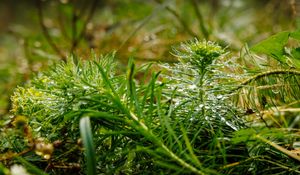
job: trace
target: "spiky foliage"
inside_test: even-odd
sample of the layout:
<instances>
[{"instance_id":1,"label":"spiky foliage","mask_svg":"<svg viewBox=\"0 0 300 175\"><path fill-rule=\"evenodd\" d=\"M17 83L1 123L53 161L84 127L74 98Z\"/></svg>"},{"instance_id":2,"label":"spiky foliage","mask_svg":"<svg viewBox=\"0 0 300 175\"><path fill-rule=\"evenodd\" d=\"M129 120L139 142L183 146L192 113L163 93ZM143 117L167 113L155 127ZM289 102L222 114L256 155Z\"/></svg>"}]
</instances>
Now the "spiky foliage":
<instances>
[{"instance_id":1,"label":"spiky foliage","mask_svg":"<svg viewBox=\"0 0 300 175\"><path fill-rule=\"evenodd\" d=\"M287 129L266 129L250 124L261 122L251 121L245 122L244 111L238 108L232 101L233 96L238 95L239 90L245 88L229 73L225 71L233 60L227 60L225 50L213 42L195 40L184 44L175 50L174 54L180 58L180 62L173 65L163 65L160 73L152 73L150 69L151 65L146 65L136 69L132 59L129 63L126 74L118 72L114 63L113 55L109 55L89 61L81 61L74 63L71 58L67 63L60 63L47 72L39 75L25 88L19 87L12 98L14 114L27 117L28 125L33 135L31 143L35 145L31 150L43 150L40 158L33 153L23 154L26 160L35 160L40 166L53 173L67 173L60 169L61 165L69 165L70 169L78 167L70 165L78 164L82 165L82 171L93 172L97 166L97 173L108 174L249 174L299 173L297 162L299 157L288 150L285 144L294 143L299 139L299 135ZM55 147L52 151L48 162L44 162L45 156L52 150L40 148L49 147L51 142ZM83 159L81 141L83 137L83 145L86 159ZM139 80L134 77L143 73L144 77ZM97 165L93 164L96 158ZM88 119L91 118L91 126ZM83 167L85 160L87 164Z\"/></svg>"},{"instance_id":2,"label":"spiky foliage","mask_svg":"<svg viewBox=\"0 0 300 175\"><path fill-rule=\"evenodd\" d=\"M182 44L180 47L175 49L174 54L180 57L180 62L174 66L164 65L167 71L164 76L166 81L166 87L165 94L166 98L170 98L172 105L172 110L170 115L173 126L180 125L188 133L188 137L191 141L190 144L197 154L196 154L203 166L217 169L230 162L234 162L247 151L237 146L232 147L230 141L234 131L244 128L243 119L238 116L242 113L229 101L229 97L226 91L224 84L226 77L223 71L223 76L218 72L222 66L217 62L225 56L226 52L219 46L212 42L194 40L190 42ZM242 154L235 157L234 155L226 156L232 152ZM180 131L175 134L181 135L182 135Z\"/></svg>"},{"instance_id":3,"label":"spiky foliage","mask_svg":"<svg viewBox=\"0 0 300 175\"><path fill-rule=\"evenodd\" d=\"M299 148L299 122L299 82L300 78L298 62L297 58L289 56L285 50L293 50L294 56L298 52L296 48L288 48L288 39L291 37L299 40L298 32L282 32L271 37L254 46L251 51L258 53L263 53L269 57L259 56L250 53L247 47L242 52L242 60L245 65L239 66L243 68L243 76L236 84L237 86L230 92L233 96L237 106L244 108L246 112L244 117L251 129L247 129L236 132L236 137L238 143L242 142L246 142L250 157L248 160L252 170L259 174L296 174L300 173L298 164L300 160L298 152ZM277 168L277 173L272 170Z\"/></svg>"}]
</instances>

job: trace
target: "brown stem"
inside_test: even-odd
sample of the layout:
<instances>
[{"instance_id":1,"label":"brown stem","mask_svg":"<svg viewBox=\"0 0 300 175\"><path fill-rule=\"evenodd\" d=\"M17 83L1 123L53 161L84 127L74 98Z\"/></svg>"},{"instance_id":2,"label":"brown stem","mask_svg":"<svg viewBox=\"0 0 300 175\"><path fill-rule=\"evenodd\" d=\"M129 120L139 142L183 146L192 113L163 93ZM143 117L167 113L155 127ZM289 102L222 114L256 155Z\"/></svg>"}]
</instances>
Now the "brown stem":
<instances>
[{"instance_id":1,"label":"brown stem","mask_svg":"<svg viewBox=\"0 0 300 175\"><path fill-rule=\"evenodd\" d=\"M242 88L246 85L253 81L258 79L264 77L272 75L284 74L297 75L299 76L300 75L300 71L298 70L293 69L289 70L283 69L279 69L277 70L273 70L260 73L244 81L236 88L231 91L231 93L238 90Z\"/></svg>"},{"instance_id":2,"label":"brown stem","mask_svg":"<svg viewBox=\"0 0 300 175\"><path fill-rule=\"evenodd\" d=\"M67 33L66 28L64 23L64 19L61 11L61 8L58 8L57 12L58 14L58 22L60 29L60 30L62 33L62 34L66 40L70 41L71 40Z\"/></svg>"},{"instance_id":3,"label":"brown stem","mask_svg":"<svg viewBox=\"0 0 300 175\"><path fill-rule=\"evenodd\" d=\"M75 39L72 43L72 48L71 46L70 52L73 53L78 44L83 37L86 31L86 28L88 24L92 18L95 12L98 0L94 0L91 6L91 8L87 17L85 21L84 22L83 27L78 37L76 38Z\"/></svg>"},{"instance_id":4,"label":"brown stem","mask_svg":"<svg viewBox=\"0 0 300 175\"><path fill-rule=\"evenodd\" d=\"M44 16L43 11L42 4L41 0L36 0L37 7L38 13L38 15L39 23L42 29L42 31L47 41L52 48L61 58L65 63L67 59L66 57L63 53L54 42L51 36L50 35L48 30L44 23Z\"/></svg>"},{"instance_id":5,"label":"brown stem","mask_svg":"<svg viewBox=\"0 0 300 175\"><path fill-rule=\"evenodd\" d=\"M186 32L190 34L191 36L196 37L197 37L197 34L192 31L189 27L185 20L180 17L180 15L176 12L177 11L173 9L169 6L165 6L165 9L171 13L179 22ZM156 0L154 1L160 4L162 4L162 1L158 0Z\"/></svg>"},{"instance_id":6,"label":"brown stem","mask_svg":"<svg viewBox=\"0 0 300 175\"><path fill-rule=\"evenodd\" d=\"M73 52L73 51L76 47L77 42L76 39L77 41L76 35L77 37L77 28L76 23L77 25L78 17L76 11L75 3L73 3L72 16L71 26L72 30L72 37L71 35L72 40L71 53Z\"/></svg>"},{"instance_id":7,"label":"brown stem","mask_svg":"<svg viewBox=\"0 0 300 175\"><path fill-rule=\"evenodd\" d=\"M206 39L210 38L209 37L209 33L204 23L203 16L198 5L198 4L197 0L191 0L192 5L194 9L194 10L199 22L201 31L203 35L205 38Z\"/></svg>"},{"instance_id":8,"label":"brown stem","mask_svg":"<svg viewBox=\"0 0 300 175\"><path fill-rule=\"evenodd\" d=\"M15 157L23 155L33 150L34 148L35 147L31 147L18 153L12 153L8 152L10 153L1 154L1 156L0 161L9 160L14 158Z\"/></svg>"}]
</instances>

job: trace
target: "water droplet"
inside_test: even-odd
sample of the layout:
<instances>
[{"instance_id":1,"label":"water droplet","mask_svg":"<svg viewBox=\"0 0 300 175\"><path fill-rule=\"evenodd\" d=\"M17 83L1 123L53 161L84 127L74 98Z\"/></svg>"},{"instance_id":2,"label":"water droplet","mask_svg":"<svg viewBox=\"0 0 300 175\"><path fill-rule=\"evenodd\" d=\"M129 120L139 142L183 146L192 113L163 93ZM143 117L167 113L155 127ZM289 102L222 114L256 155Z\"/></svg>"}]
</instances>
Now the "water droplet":
<instances>
[{"instance_id":1,"label":"water droplet","mask_svg":"<svg viewBox=\"0 0 300 175\"><path fill-rule=\"evenodd\" d=\"M40 131L42 127L41 126L36 128L35 127L34 131L39 132Z\"/></svg>"},{"instance_id":2,"label":"water droplet","mask_svg":"<svg viewBox=\"0 0 300 175\"><path fill-rule=\"evenodd\" d=\"M176 90L179 92L183 92L185 90L181 89Z\"/></svg>"},{"instance_id":3,"label":"water droplet","mask_svg":"<svg viewBox=\"0 0 300 175\"><path fill-rule=\"evenodd\" d=\"M281 91L273 89L272 92L275 94L277 94Z\"/></svg>"},{"instance_id":4,"label":"water droplet","mask_svg":"<svg viewBox=\"0 0 300 175\"><path fill-rule=\"evenodd\" d=\"M221 94L217 95L217 99L220 100L224 99L223 98L223 95L219 95Z\"/></svg>"},{"instance_id":5,"label":"water droplet","mask_svg":"<svg viewBox=\"0 0 300 175\"><path fill-rule=\"evenodd\" d=\"M192 90L194 90L198 87L194 84L193 85L189 85L188 88Z\"/></svg>"},{"instance_id":6,"label":"water droplet","mask_svg":"<svg viewBox=\"0 0 300 175\"><path fill-rule=\"evenodd\" d=\"M50 154L46 154L42 156L44 157L43 158L48 160L49 158L50 160L51 156Z\"/></svg>"},{"instance_id":7,"label":"water droplet","mask_svg":"<svg viewBox=\"0 0 300 175\"><path fill-rule=\"evenodd\" d=\"M230 122L226 121L225 124L230 127L234 130L237 131L238 130L237 127L236 127L232 124Z\"/></svg>"},{"instance_id":8,"label":"water droplet","mask_svg":"<svg viewBox=\"0 0 300 175\"><path fill-rule=\"evenodd\" d=\"M220 120L224 122L225 121L226 121L224 117L219 117L222 119Z\"/></svg>"},{"instance_id":9,"label":"water droplet","mask_svg":"<svg viewBox=\"0 0 300 175\"><path fill-rule=\"evenodd\" d=\"M83 86L84 91L85 90L87 90L91 87L87 86Z\"/></svg>"}]
</instances>

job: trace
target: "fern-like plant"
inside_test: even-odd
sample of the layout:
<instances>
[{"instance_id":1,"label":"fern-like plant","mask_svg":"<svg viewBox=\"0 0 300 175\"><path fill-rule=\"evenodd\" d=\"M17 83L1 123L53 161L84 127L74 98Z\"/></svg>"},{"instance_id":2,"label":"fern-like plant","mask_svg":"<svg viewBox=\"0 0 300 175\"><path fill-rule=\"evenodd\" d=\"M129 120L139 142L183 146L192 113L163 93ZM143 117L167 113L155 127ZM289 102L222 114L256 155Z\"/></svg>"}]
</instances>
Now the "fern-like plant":
<instances>
[{"instance_id":1,"label":"fern-like plant","mask_svg":"<svg viewBox=\"0 0 300 175\"><path fill-rule=\"evenodd\" d=\"M175 49L173 53L180 61L172 65L162 64L160 71L156 73L151 70L151 64L147 64L137 68L133 61L129 60L127 72L123 73L119 71L113 54L100 57L96 57L89 61L74 61L70 59L65 63L60 63L54 66L50 70L39 75L26 86L17 88L12 98L14 115L21 116L14 119L15 123L21 119L27 122L22 125L28 133L22 139L15 141L24 147L19 147L8 145L3 151L12 150L16 153L6 157L6 161L14 157L22 156L25 161L33 162L48 173L57 174L78 172L92 174L96 172L100 174L266 174L272 174L277 172L295 174L299 173L297 162L299 157L282 145L289 143L294 143L300 137L286 128L262 128L260 122L253 121L246 117L247 110L243 108L248 101L239 92L251 85L254 81L264 77L263 73L256 74L257 78L241 80L229 73L230 66L235 64L226 51L214 42L194 40L184 43ZM237 103L233 100L237 95L241 100ZM24 139L29 151L22 152L25 148ZM137 75L145 75L137 80ZM1 138L0 144L5 145ZM240 77L247 77L248 73Z\"/></svg>"}]
</instances>

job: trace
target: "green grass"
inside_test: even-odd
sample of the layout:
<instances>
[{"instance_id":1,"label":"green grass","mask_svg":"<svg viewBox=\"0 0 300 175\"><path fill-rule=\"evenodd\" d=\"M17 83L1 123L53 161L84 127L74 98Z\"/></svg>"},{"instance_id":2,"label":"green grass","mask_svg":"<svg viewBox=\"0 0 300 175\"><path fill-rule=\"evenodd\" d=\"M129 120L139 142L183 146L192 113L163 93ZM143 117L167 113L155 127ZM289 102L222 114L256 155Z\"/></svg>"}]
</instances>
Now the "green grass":
<instances>
[{"instance_id":1,"label":"green grass","mask_svg":"<svg viewBox=\"0 0 300 175\"><path fill-rule=\"evenodd\" d=\"M262 105L259 97L268 95L268 99L264 103L263 110L272 109L283 102L275 96L252 90L264 83L271 86L283 77L291 90L282 93L292 102L296 103L293 95L299 90L294 84L299 75L291 72L286 75L284 71L273 74L254 73L249 72L239 75L231 75L230 68L238 69L242 66L222 48L213 42L193 40L178 46L174 51L174 55L179 56L179 62L174 64L158 64L160 71L156 72L151 68L151 64L137 67L132 59L128 63L128 69L124 73L118 70L118 65L113 54L98 57L85 61L70 59L65 63L59 63L53 66L47 71L35 77L27 86L17 88L12 98L13 105L12 112L16 115L26 116L28 123L24 128L30 128L30 132L23 136L25 140L32 137L33 143L29 142L28 147L36 150L35 146L40 139L45 145L49 143L55 145L54 150L47 162L43 156L47 153L47 149L41 149L41 157L30 151L20 155L29 162L33 161L42 169L46 167L47 172L51 174L59 174L63 172L72 172L72 165L69 171L49 166L51 161L51 165L68 165L74 163L80 163L82 173L93 174L99 173L142 174L275 174L297 174L299 156L293 152L299 140L298 130L292 126L293 120L280 118L276 118L275 114L268 118L259 109ZM245 93L251 94L255 92L255 96L244 97ZM6 147L18 153L16 147ZM259 118L255 118L249 110L253 111ZM274 120L282 125L278 126L274 125ZM15 144L23 141L21 136ZM145 78L135 78L141 74ZM56 141L60 141L60 145L55 146ZM5 146L5 141L0 143Z\"/></svg>"}]
</instances>

